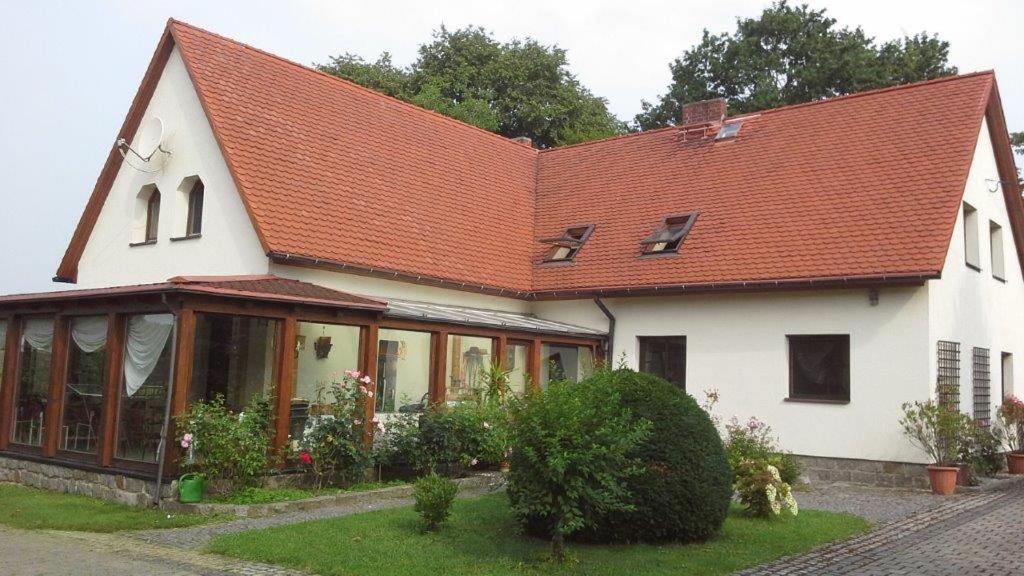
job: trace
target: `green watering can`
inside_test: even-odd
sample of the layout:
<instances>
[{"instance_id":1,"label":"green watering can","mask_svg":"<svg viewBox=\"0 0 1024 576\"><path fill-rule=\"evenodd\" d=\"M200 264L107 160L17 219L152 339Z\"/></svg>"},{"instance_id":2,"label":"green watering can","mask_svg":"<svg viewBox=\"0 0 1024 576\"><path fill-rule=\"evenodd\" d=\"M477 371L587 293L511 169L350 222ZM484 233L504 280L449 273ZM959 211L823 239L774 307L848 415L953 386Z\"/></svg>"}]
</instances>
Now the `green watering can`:
<instances>
[{"instance_id":1,"label":"green watering can","mask_svg":"<svg viewBox=\"0 0 1024 576\"><path fill-rule=\"evenodd\" d=\"M182 503L197 503L202 500L204 489L204 480L201 475L194 473L188 473L181 476L178 482L178 487L179 501Z\"/></svg>"}]
</instances>

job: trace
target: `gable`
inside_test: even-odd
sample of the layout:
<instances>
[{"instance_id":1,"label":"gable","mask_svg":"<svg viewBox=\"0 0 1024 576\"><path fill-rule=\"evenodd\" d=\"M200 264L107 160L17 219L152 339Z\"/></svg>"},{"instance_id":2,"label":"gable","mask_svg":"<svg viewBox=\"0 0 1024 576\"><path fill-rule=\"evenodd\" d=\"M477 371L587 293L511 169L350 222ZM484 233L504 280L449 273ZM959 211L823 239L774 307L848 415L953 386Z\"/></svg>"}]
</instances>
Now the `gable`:
<instances>
[{"instance_id":1,"label":"gable","mask_svg":"<svg viewBox=\"0 0 1024 576\"><path fill-rule=\"evenodd\" d=\"M245 275L267 273L269 264L230 175L177 48L172 47L140 116L142 127L160 117L167 135L164 146L172 153L148 164L130 155L117 166L110 186L106 191L77 264L78 283L84 288L166 281L171 276L186 274L201 275L216 274ZM197 180L204 185L201 235L185 238L188 196ZM161 193L156 242L144 244L146 213L149 195L156 189ZM139 135L133 135L132 148L139 149Z\"/></svg>"}]
</instances>

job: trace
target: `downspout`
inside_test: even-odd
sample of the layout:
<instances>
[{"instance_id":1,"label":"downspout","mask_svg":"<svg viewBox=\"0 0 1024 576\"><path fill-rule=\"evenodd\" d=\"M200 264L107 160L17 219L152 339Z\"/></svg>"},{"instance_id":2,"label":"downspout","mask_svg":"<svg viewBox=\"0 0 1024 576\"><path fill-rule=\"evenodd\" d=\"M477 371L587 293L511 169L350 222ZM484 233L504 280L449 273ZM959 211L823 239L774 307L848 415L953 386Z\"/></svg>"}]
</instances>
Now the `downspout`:
<instances>
[{"instance_id":1,"label":"downspout","mask_svg":"<svg viewBox=\"0 0 1024 576\"><path fill-rule=\"evenodd\" d=\"M165 406L164 420L161 428L157 454L158 464L156 480L155 501L156 507L160 506L166 450L166 443L171 415L173 394L175 382L176 360L178 345L177 339L178 333L178 316L172 306L168 303L166 293L160 295L163 303L174 317L174 322L172 326L171 340L172 344L170 361L169 376Z\"/></svg>"},{"instance_id":2,"label":"downspout","mask_svg":"<svg viewBox=\"0 0 1024 576\"><path fill-rule=\"evenodd\" d=\"M608 320L607 354L605 360L610 365L613 359L612 357L614 353L614 339L616 324L616 317L607 307L600 297L595 296L593 299L595 303Z\"/></svg>"}]
</instances>

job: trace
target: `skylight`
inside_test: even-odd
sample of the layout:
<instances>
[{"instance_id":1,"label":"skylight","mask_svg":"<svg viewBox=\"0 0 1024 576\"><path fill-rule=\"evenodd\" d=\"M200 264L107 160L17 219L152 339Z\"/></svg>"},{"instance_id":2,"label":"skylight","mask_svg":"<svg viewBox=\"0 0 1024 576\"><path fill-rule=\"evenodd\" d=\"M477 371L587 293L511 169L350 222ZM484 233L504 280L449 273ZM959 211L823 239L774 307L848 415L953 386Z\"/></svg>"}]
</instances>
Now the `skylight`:
<instances>
[{"instance_id":1,"label":"skylight","mask_svg":"<svg viewBox=\"0 0 1024 576\"><path fill-rule=\"evenodd\" d=\"M551 248L548 254L545 258L545 262L554 262L571 261L575 256L586 241L594 229L594 225L584 225L567 228L561 236L541 240L542 243L550 244Z\"/></svg>"},{"instance_id":2,"label":"skylight","mask_svg":"<svg viewBox=\"0 0 1024 576\"><path fill-rule=\"evenodd\" d=\"M741 120L724 124L720 129L715 139L720 140L734 137L738 135L743 122Z\"/></svg>"},{"instance_id":3,"label":"skylight","mask_svg":"<svg viewBox=\"0 0 1024 576\"><path fill-rule=\"evenodd\" d=\"M694 224L697 217L697 212L666 217L650 236L641 241L643 249L643 255L668 254L677 253L686 236Z\"/></svg>"}]
</instances>

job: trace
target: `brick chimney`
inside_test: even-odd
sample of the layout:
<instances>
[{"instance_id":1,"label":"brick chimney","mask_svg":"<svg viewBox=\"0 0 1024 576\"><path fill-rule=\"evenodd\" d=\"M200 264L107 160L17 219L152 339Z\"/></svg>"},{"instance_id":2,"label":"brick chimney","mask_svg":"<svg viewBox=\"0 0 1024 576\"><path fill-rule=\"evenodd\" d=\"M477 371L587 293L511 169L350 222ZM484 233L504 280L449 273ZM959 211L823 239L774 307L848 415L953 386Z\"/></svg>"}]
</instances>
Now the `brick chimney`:
<instances>
[{"instance_id":1,"label":"brick chimney","mask_svg":"<svg viewBox=\"0 0 1024 576\"><path fill-rule=\"evenodd\" d=\"M719 123L723 121L727 113L727 101L723 98L718 98L691 103L684 104L682 107L682 126L686 126L713 123Z\"/></svg>"}]
</instances>

